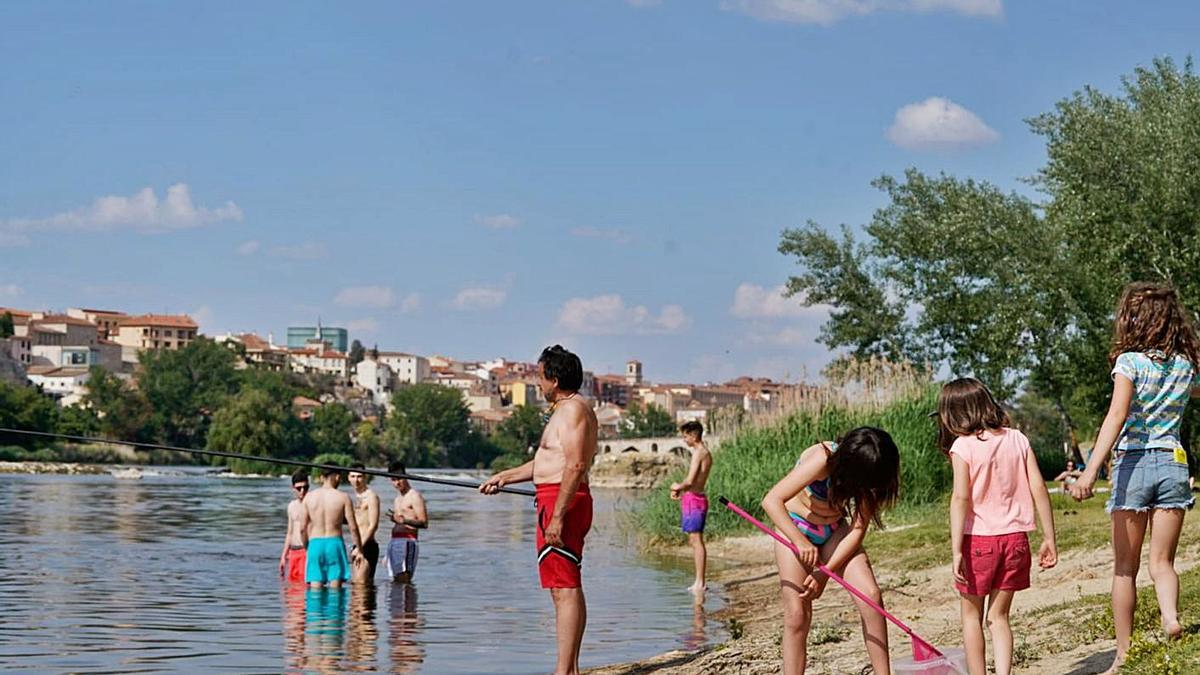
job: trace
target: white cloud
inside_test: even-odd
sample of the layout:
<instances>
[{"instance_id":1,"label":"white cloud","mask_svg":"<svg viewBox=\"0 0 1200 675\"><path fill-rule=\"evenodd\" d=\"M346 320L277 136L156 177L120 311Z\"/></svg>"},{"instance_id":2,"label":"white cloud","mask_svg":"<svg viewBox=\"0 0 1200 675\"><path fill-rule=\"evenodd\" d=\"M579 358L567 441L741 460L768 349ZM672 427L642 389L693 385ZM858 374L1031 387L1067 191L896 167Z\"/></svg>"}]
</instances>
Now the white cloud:
<instances>
[{"instance_id":1,"label":"white cloud","mask_svg":"<svg viewBox=\"0 0 1200 675\"><path fill-rule=\"evenodd\" d=\"M160 200L152 188L147 187L128 197L112 195L97 198L91 205L41 218L10 219L0 223L8 232L37 231L67 231L112 232L125 229L146 233L156 233L190 228L225 221L240 221L244 218L241 209L230 200L216 208L197 207L192 201L188 186L181 182L168 187L164 199Z\"/></svg>"},{"instance_id":2,"label":"white cloud","mask_svg":"<svg viewBox=\"0 0 1200 675\"><path fill-rule=\"evenodd\" d=\"M467 311L472 310L490 310L500 308L507 301L507 291L502 289L488 287L464 288L454 298L452 305L455 309Z\"/></svg>"},{"instance_id":3,"label":"white cloud","mask_svg":"<svg viewBox=\"0 0 1200 675\"><path fill-rule=\"evenodd\" d=\"M340 306L351 307L386 308L391 306L394 302L394 295L391 288L383 286L359 286L343 288L335 295L334 302Z\"/></svg>"},{"instance_id":4,"label":"white cloud","mask_svg":"<svg viewBox=\"0 0 1200 675\"><path fill-rule=\"evenodd\" d=\"M9 232L6 232L0 229L0 247L21 247L30 245L30 240L26 235Z\"/></svg>"},{"instance_id":5,"label":"white cloud","mask_svg":"<svg viewBox=\"0 0 1200 675\"><path fill-rule=\"evenodd\" d=\"M21 287L14 284L8 284L4 285L0 285L0 298L14 298L21 295L24 291Z\"/></svg>"},{"instance_id":6,"label":"white cloud","mask_svg":"<svg viewBox=\"0 0 1200 675\"><path fill-rule=\"evenodd\" d=\"M281 258L293 260L314 260L324 258L327 254L327 248L322 244L311 242L294 245L281 245L273 247L270 251L270 255Z\"/></svg>"},{"instance_id":7,"label":"white cloud","mask_svg":"<svg viewBox=\"0 0 1200 675\"><path fill-rule=\"evenodd\" d=\"M418 311L422 305L422 296L418 293L414 292L410 292L401 300L400 307L400 311L406 314Z\"/></svg>"},{"instance_id":8,"label":"white cloud","mask_svg":"<svg viewBox=\"0 0 1200 675\"><path fill-rule=\"evenodd\" d=\"M742 13L761 20L807 24L830 25L848 17L859 17L883 11L921 13L945 11L973 17L998 18L1003 15L1003 0L722 0L721 9Z\"/></svg>"},{"instance_id":9,"label":"white cloud","mask_svg":"<svg viewBox=\"0 0 1200 675\"><path fill-rule=\"evenodd\" d=\"M733 315L742 318L772 319L777 318L802 318L825 312L825 308L815 307L806 307L799 296L784 297L784 287L780 286L769 289L758 285L744 282L735 291L733 304L729 310Z\"/></svg>"},{"instance_id":10,"label":"white cloud","mask_svg":"<svg viewBox=\"0 0 1200 675\"><path fill-rule=\"evenodd\" d=\"M261 246L260 242L255 240L250 240L238 245L236 249L237 254L243 256L248 256L253 254L259 250Z\"/></svg>"},{"instance_id":11,"label":"white cloud","mask_svg":"<svg viewBox=\"0 0 1200 675\"><path fill-rule=\"evenodd\" d=\"M216 333L213 326L214 318L214 313L210 306L206 305L202 305L188 314L198 324L200 332L211 335Z\"/></svg>"},{"instance_id":12,"label":"white cloud","mask_svg":"<svg viewBox=\"0 0 1200 675\"><path fill-rule=\"evenodd\" d=\"M475 222L493 229L513 229L521 224L521 220L517 217L507 214L479 215L475 215Z\"/></svg>"},{"instance_id":13,"label":"white cloud","mask_svg":"<svg viewBox=\"0 0 1200 675\"><path fill-rule=\"evenodd\" d=\"M747 340L752 344L762 344L785 347L795 347L814 343L819 332L819 323L808 328L794 327L785 327L777 331L771 330L760 331L754 328L747 336Z\"/></svg>"},{"instance_id":14,"label":"white cloud","mask_svg":"<svg viewBox=\"0 0 1200 675\"><path fill-rule=\"evenodd\" d=\"M984 145L998 141L1001 136L973 112L947 99L939 97L931 97L923 101L903 106L896 112L894 121L885 136L897 146L913 150L952 150Z\"/></svg>"},{"instance_id":15,"label":"white cloud","mask_svg":"<svg viewBox=\"0 0 1200 675\"><path fill-rule=\"evenodd\" d=\"M657 316L643 305L627 306L621 296L615 293L587 298L571 298L564 303L560 310L557 327L570 335L625 335L677 333L690 324L690 319L679 305L664 305Z\"/></svg>"},{"instance_id":16,"label":"white cloud","mask_svg":"<svg viewBox=\"0 0 1200 675\"><path fill-rule=\"evenodd\" d=\"M346 323L346 328L348 332L373 334L378 330L379 324L376 319L368 317L360 319L352 320Z\"/></svg>"},{"instance_id":17,"label":"white cloud","mask_svg":"<svg viewBox=\"0 0 1200 675\"><path fill-rule=\"evenodd\" d=\"M630 243L633 238L631 234L622 230L616 229L602 229L591 227L578 227L571 230L571 234L575 237L604 239L614 243L624 245Z\"/></svg>"}]
</instances>

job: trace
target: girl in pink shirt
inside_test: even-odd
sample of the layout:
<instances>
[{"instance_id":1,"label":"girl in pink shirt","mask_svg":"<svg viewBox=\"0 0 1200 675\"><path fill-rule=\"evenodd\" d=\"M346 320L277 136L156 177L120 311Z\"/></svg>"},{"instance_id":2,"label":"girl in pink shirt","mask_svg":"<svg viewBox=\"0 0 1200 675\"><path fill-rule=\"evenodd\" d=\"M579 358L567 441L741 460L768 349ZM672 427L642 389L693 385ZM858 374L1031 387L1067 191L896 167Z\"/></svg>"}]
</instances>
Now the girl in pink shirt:
<instances>
[{"instance_id":1,"label":"girl in pink shirt","mask_svg":"<svg viewBox=\"0 0 1200 675\"><path fill-rule=\"evenodd\" d=\"M960 593L965 650L971 675L986 675L986 659L983 626L985 610L992 639L996 674L1005 675L1011 672L1013 645L1009 616L1014 593L1030 587L1031 554L1027 533L1036 529L1034 518L1035 504L1044 534L1038 560L1043 569L1055 566L1057 559L1054 524L1049 495L1028 440L1020 431L1008 427L1011 421L986 387L975 378L962 378L944 385L939 398L938 409L941 448L951 456L954 477L950 519L955 587Z\"/></svg>"}]
</instances>

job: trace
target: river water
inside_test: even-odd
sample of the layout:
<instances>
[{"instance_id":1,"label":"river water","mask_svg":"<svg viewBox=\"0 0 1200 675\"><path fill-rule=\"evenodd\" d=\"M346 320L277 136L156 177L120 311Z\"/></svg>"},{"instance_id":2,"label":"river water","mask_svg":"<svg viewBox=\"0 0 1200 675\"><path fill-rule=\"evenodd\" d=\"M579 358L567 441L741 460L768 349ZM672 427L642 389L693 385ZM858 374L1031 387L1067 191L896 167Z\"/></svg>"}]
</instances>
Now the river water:
<instances>
[{"instance_id":1,"label":"river water","mask_svg":"<svg viewBox=\"0 0 1200 675\"><path fill-rule=\"evenodd\" d=\"M538 586L532 528L532 499L513 495L482 496L466 489L424 484L432 524L421 537L421 557L413 586L391 584L382 560L375 586L314 592L280 580L277 565L286 526L285 507L291 496L288 480L220 477L194 468L150 469L140 481L104 475L0 475L0 668L41 672L323 672L544 673L553 670L553 612L548 593ZM595 516L585 555L584 582L590 614L581 663L586 667L642 658L671 649L693 649L724 638L721 627L693 608L685 588L692 582L689 562L640 554L624 522L633 498L629 492L594 489ZM372 481L386 511L396 493L387 480ZM382 526L377 540L385 551L389 530ZM705 609L717 609L711 593Z\"/></svg>"}]
</instances>

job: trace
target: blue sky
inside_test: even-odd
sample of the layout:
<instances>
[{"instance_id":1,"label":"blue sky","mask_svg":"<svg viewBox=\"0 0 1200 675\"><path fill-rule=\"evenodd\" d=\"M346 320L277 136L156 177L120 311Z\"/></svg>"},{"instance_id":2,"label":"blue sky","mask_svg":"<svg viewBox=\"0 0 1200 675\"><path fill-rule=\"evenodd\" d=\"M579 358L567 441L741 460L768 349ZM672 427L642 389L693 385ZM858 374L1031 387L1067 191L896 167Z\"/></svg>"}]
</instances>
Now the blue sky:
<instances>
[{"instance_id":1,"label":"blue sky","mask_svg":"<svg viewBox=\"0 0 1200 675\"><path fill-rule=\"evenodd\" d=\"M1200 32L1200 8L1191 2L1022 2L987 0L616 0L511 2L316 3L10 2L0 10L0 304L30 308L94 307L194 314L208 333L250 330L282 340L289 323L345 325L367 345L468 358L533 358L546 343L557 340L579 352L589 370L619 372L625 358L640 358L653 381L720 380L741 374L795 378L816 373L830 355L814 341L825 312L774 296L794 265L776 251L780 230L811 218L827 226L863 223L882 202L868 181L910 166L985 179L1018 191L1045 159L1042 144L1023 123L1087 83L1112 92L1125 74L1159 56L1188 57Z\"/></svg>"}]
</instances>

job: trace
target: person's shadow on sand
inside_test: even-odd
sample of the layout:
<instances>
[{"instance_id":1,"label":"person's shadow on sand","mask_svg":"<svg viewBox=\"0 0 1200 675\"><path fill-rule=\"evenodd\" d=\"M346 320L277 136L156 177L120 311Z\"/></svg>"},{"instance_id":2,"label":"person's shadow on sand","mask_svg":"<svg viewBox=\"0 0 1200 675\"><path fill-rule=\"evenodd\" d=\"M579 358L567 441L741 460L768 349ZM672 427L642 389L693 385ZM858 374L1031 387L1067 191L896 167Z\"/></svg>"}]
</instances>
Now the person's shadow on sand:
<instances>
[{"instance_id":1,"label":"person's shadow on sand","mask_svg":"<svg viewBox=\"0 0 1200 675\"><path fill-rule=\"evenodd\" d=\"M1074 669L1070 670L1067 675L1094 675L1098 673L1103 673L1112 663L1115 657L1116 649L1093 654L1077 662Z\"/></svg>"}]
</instances>

